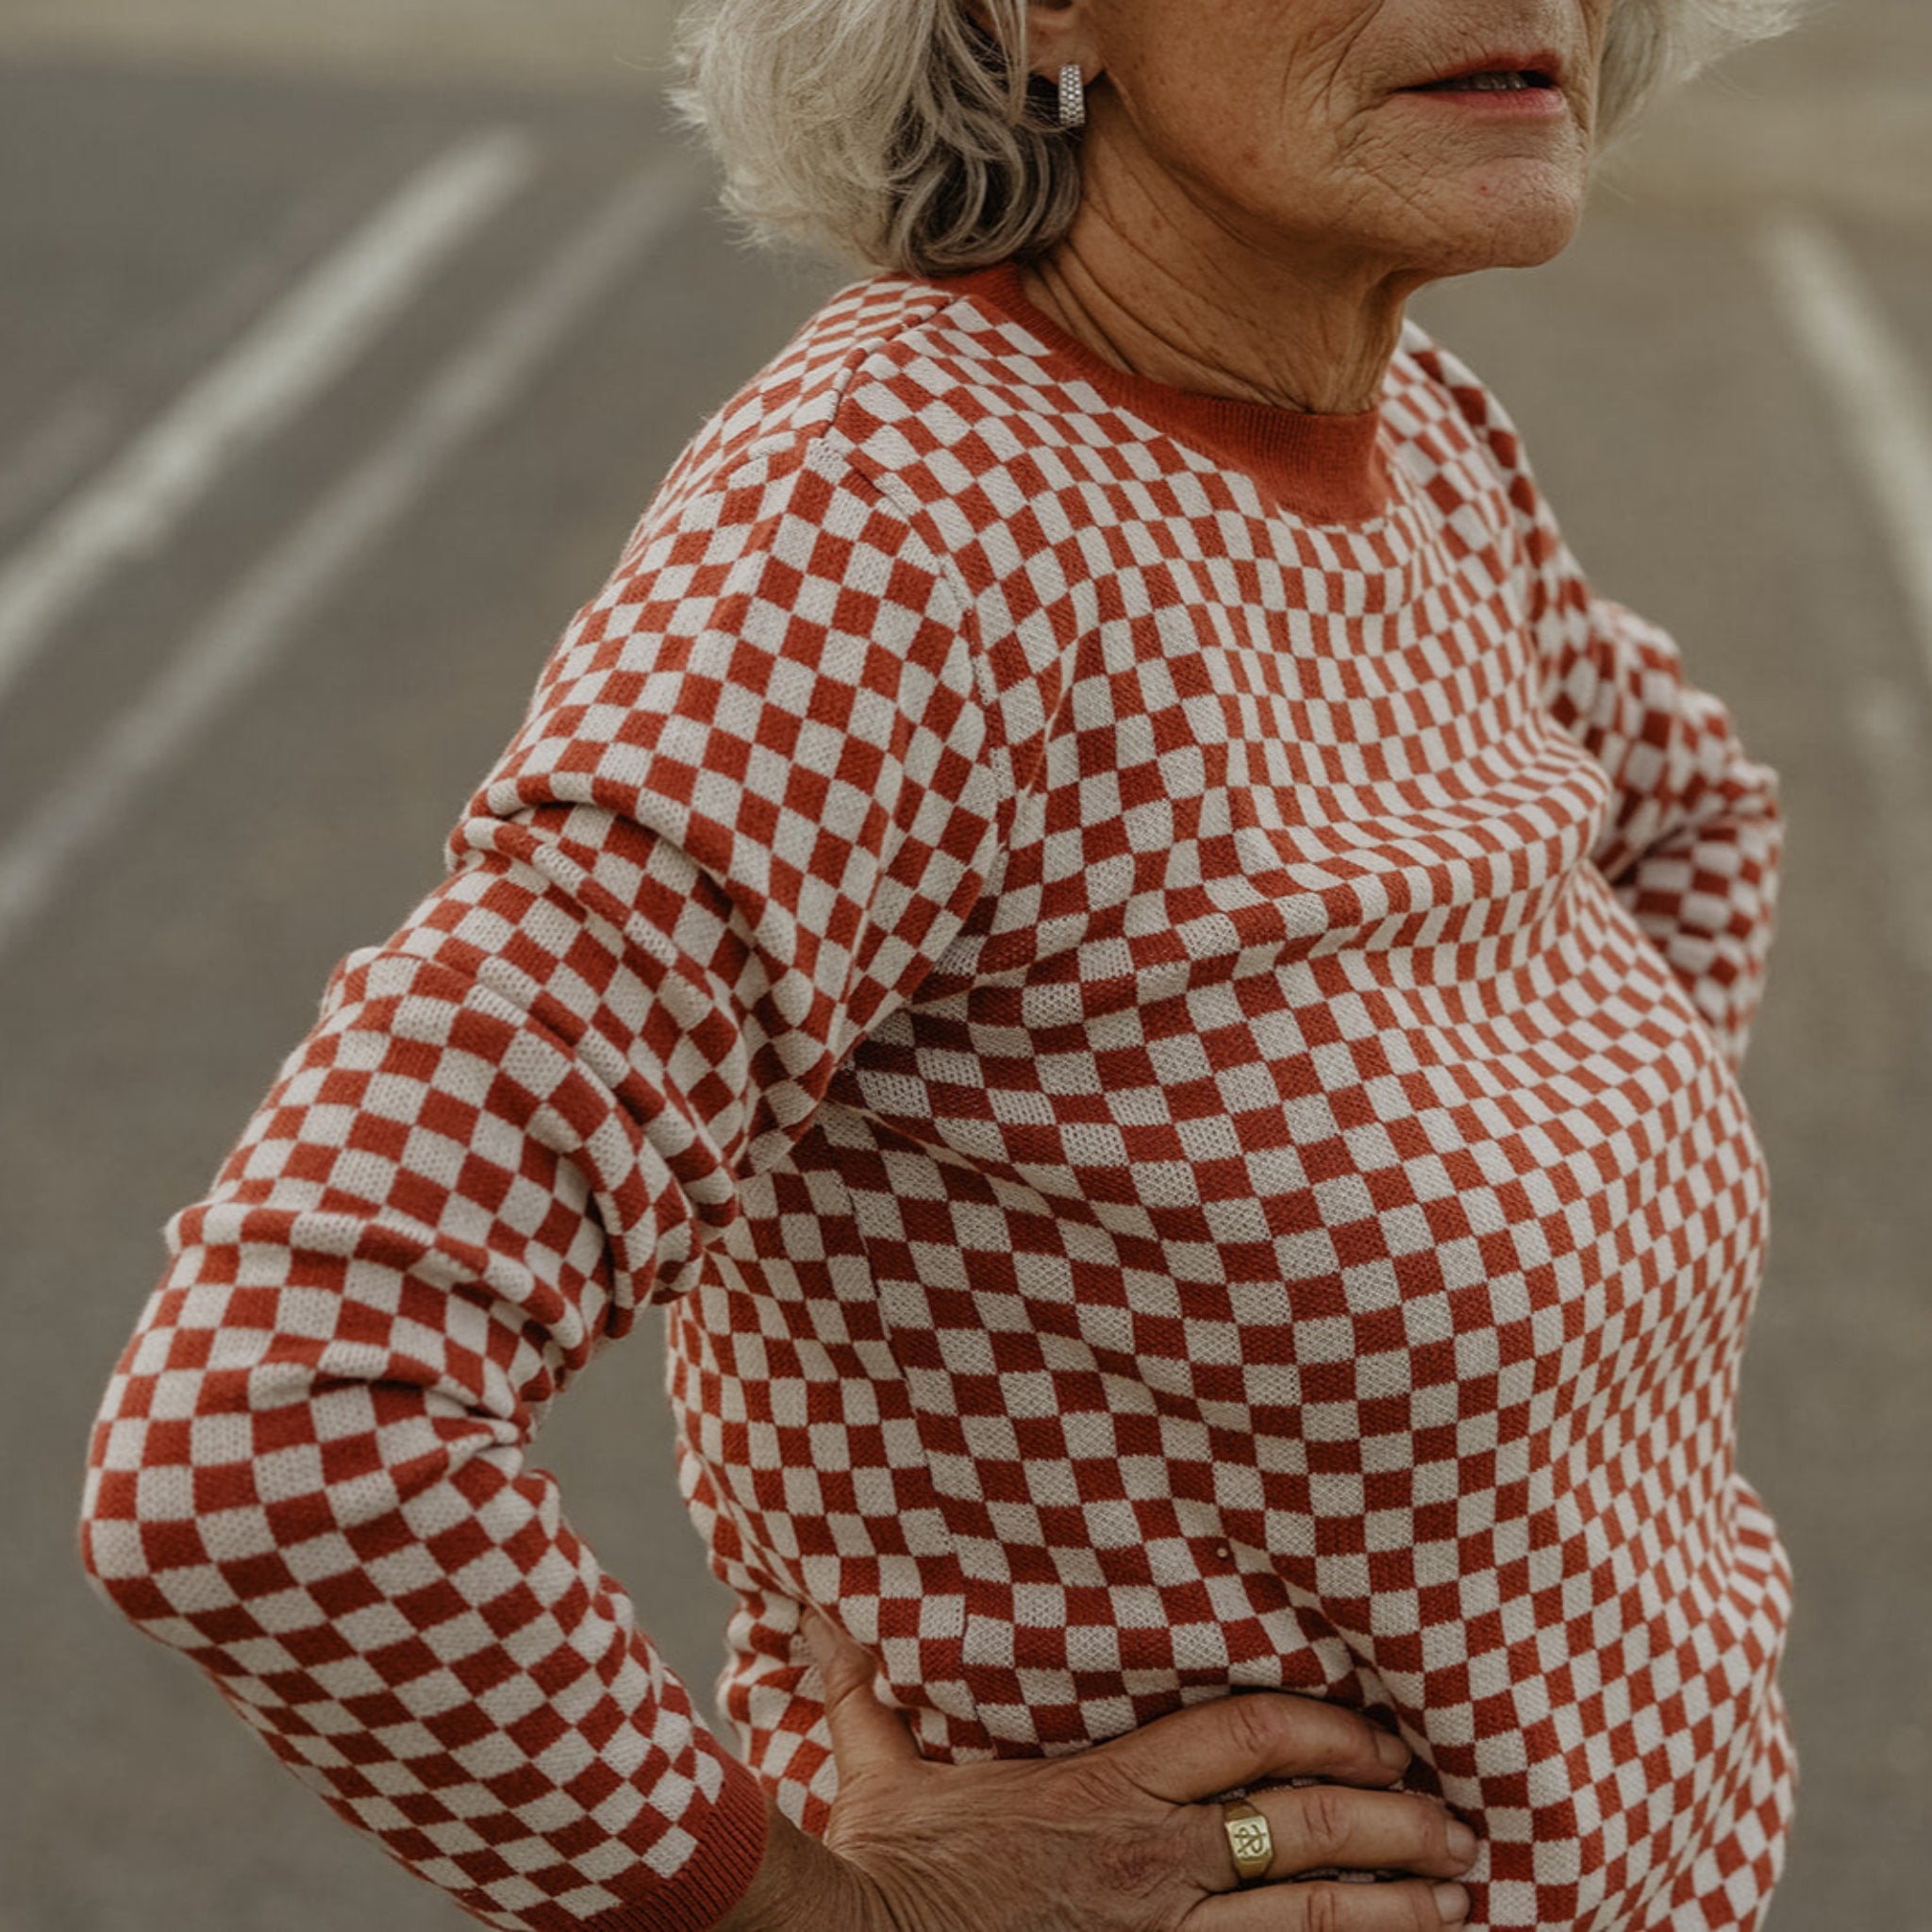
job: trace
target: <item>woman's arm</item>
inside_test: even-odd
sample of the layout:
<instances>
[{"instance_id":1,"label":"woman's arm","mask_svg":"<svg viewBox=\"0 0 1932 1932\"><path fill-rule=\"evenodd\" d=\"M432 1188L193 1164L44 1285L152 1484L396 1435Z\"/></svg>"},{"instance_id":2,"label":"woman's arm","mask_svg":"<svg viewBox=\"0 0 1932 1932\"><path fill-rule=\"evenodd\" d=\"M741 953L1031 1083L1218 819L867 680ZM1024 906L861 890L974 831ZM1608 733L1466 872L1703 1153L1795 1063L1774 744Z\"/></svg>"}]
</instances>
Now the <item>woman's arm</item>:
<instances>
[{"instance_id":1,"label":"woman's arm","mask_svg":"<svg viewBox=\"0 0 1932 1932\"><path fill-rule=\"evenodd\" d=\"M1430 1932L1462 1921L1474 1839L1431 1800L1385 1791L1407 1753L1355 1712L1295 1696L1224 1698L1072 1759L933 1766L872 1691L872 1659L826 1627L817 1635L841 1789L827 1848L767 1811L755 1780L714 1744L526 1452L543 1408L641 1307L690 1286L745 1175L778 1158L807 1123L846 1045L911 991L958 932L991 862L1009 790L992 705L980 702L963 606L904 524L861 486L796 475L688 505L591 608L553 658L527 724L454 836L451 874L383 947L353 955L206 1199L170 1224L171 1263L117 1369L95 1432L83 1531L101 1590L142 1628L194 1658L279 1757L344 1816L484 1923L533 1932L676 1932L721 1924L746 1932L1037 1932L1040 1926ZM1386 1884L1288 1883L1241 1894L1217 1793L1289 1776L1322 1782L1253 1793L1275 1838L1271 1881L1330 1866L1422 1874Z\"/></svg>"},{"instance_id":2,"label":"woman's arm","mask_svg":"<svg viewBox=\"0 0 1932 1932\"><path fill-rule=\"evenodd\" d=\"M647 538L558 646L526 724L451 839L451 872L383 946L352 955L207 1196L170 1224L171 1261L113 1377L92 1441L84 1555L102 1591L144 1630L192 1657L282 1760L350 1821L485 1922L518 1928L708 1926L738 1899L760 1859L766 1818L756 1782L715 1745L525 1452L544 1407L645 1302L683 1291L747 1174L775 1158L807 1121L846 1043L909 991L958 927L991 848L1003 781L955 592L897 515L859 481L796 454L695 500Z\"/></svg>"},{"instance_id":3,"label":"woman's arm","mask_svg":"<svg viewBox=\"0 0 1932 1932\"><path fill-rule=\"evenodd\" d=\"M1405 343L1427 377L1443 391L1498 484L1498 541L1517 555L1520 592L1539 654L1544 708L1599 763L1612 785L1609 815L1591 857L1616 894L1663 955L1734 1067L1741 1062L1762 991L1774 920L1782 835L1775 774L1747 757L1723 704L1688 681L1674 640L1631 611L1593 594L1536 482L1519 434L1505 409L1465 365L1413 327Z\"/></svg>"},{"instance_id":4,"label":"woman's arm","mask_svg":"<svg viewBox=\"0 0 1932 1932\"><path fill-rule=\"evenodd\" d=\"M1615 893L1657 947L1715 1034L1732 1067L1740 1065L1762 993L1773 928L1783 836L1775 774L1745 755L1724 705L1685 678L1677 648L1666 634L1618 605L1591 597L1568 553L1558 546L1551 561L1554 580L1543 628L1548 708L1605 769L1614 787L1611 813L1592 857Z\"/></svg>"}]
</instances>

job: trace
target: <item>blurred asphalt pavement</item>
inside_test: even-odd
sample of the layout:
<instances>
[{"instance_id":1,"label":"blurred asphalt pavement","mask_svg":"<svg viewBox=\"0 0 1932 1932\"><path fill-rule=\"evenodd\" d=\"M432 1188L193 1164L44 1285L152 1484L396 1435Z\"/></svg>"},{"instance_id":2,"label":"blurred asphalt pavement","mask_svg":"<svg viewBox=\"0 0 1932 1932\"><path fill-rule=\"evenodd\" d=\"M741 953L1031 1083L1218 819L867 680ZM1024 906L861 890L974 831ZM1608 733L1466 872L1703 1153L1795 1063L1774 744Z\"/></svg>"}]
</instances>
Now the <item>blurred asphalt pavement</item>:
<instances>
[{"instance_id":1,"label":"blurred asphalt pavement","mask_svg":"<svg viewBox=\"0 0 1932 1932\"><path fill-rule=\"evenodd\" d=\"M8 1367L0 1457L16 1485L4 1517L7 1802L0 1809L0 1932L426 1932L462 1923L280 1774L190 1669L136 1639L88 1594L73 1545L87 1425L160 1258L160 1224L203 1189L348 948L382 938L433 879L448 823L514 726L551 641L602 577L678 447L844 275L756 258L727 240L659 103L663 6L499 0L0 0L0 1266ZM1597 585L1663 622L1784 781L1791 843L1774 981L1745 1078L1774 1176L1773 1263L1745 1369L1743 1467L1782 1521L1801 1600L1786 1676L1804 1757L1800 1828L1776 1932L1907 1932L1932 1927L1932 1489L1925 1430L1932 1322L1932 17L1918 0L1859 0L1674 104L1604 185L1583 241L1552 268L1433 291L1422 314L1502 391ZM674 1491L653 1341L638 1341L591 1370L540 1444L586 1531L677 1665L703 1687L719 1662L721 1604Z\"/></svg>"}]
</instances>

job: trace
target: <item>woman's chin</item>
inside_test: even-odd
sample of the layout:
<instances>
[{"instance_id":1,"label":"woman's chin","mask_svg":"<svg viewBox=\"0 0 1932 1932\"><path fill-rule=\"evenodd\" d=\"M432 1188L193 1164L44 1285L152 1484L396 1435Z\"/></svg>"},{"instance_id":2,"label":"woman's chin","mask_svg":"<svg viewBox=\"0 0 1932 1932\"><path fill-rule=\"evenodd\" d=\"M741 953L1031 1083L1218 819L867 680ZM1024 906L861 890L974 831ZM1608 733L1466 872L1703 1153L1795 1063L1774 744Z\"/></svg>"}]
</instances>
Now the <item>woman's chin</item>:
<instances>
[{"instance_id":1,"label":"woman's chin","mask_svg":"<svg viewBox=\"0 0 1932 1932\"><path fill-rule=\"evenodd\" d=\"M1444 275L1464 275L1490 269L1536 267L1558 256L1575 236L1583 213L1583 193L1573 182L1554 183L1544 178L1487 179L1475 194L1458 198L1460 206L1440 210L1444 218L1433 225L1424 247L1436 259L1434 273Z\"/></svg>"}]
</instances>

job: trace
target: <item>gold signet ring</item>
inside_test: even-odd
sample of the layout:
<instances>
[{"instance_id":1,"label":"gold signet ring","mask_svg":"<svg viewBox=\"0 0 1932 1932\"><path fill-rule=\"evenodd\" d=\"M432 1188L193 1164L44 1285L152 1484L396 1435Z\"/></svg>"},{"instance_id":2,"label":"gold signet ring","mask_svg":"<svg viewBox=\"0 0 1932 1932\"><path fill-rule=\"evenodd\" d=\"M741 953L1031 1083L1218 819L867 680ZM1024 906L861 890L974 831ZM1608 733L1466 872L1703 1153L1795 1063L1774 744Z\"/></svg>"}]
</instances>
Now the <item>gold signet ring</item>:
<instances>
[{"instance_id":1,"label":"gold signet ring","mask_svg":"<svg viewBox=\"0 0 1932 1932\"><path fill-rule=\"evenodd\" d=\"M1241 1884L1251 1884L1264 1877L1272 1865L1274 1851L1270 1827L1264 1815L1243 1799L1223 1804L1224 1826Z\"/></svg>"}]
</instances>

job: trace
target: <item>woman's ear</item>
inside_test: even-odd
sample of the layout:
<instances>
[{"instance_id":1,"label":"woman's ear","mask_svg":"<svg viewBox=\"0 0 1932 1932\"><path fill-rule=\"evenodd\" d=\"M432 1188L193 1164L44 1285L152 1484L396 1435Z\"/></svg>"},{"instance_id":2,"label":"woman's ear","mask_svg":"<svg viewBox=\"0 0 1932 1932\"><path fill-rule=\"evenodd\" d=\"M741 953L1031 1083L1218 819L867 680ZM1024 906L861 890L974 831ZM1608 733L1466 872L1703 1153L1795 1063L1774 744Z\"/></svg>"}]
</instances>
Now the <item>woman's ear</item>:
<instances>
[{"instance_id":1,"label":"woman's ear","mask_svg":"<svg viewBox=\"0 0 1932 1932\"><path fill-rule=\"evenodd\" d=\"M1002 43L1010 43L1015 24L1024 27L1028 71L1050 81L1057 80L1063 66L1076 63L1090 79L1099 65L1091 26L1091 0L966 0L969 11L978 24Z\"/></svg>"}]
</instances>

